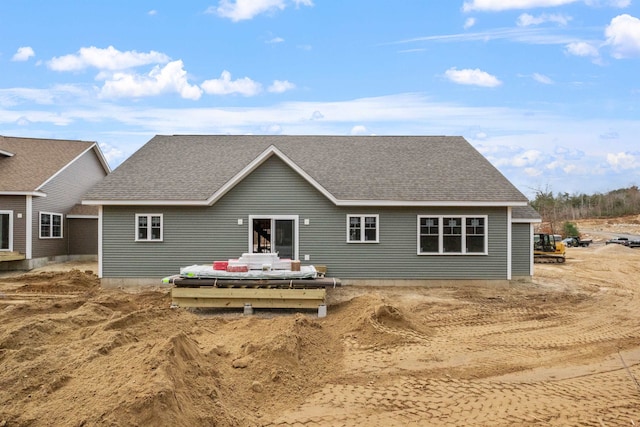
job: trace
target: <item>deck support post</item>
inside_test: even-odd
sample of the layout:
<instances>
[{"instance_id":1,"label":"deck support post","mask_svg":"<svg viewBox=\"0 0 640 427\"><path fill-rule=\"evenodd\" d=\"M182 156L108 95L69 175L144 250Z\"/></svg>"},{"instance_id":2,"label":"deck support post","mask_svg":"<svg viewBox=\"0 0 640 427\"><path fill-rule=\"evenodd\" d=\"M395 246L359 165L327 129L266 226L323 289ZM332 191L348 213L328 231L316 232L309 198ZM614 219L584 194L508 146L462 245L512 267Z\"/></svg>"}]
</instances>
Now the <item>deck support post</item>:
<instances>
[{"instance_id":1,"label":"deck support post","mask_svg":"<svg viewBox=\"0 0 640 427\"><path fill-rule=\"evenodd\" d=\"M253 308L251 304L249 303L245 303L244 305L244 309L243 314L246 315L253 315Z\"/></svg>"},{"instance_id":2,"label":"deck support post","mask_svg":"<svg viewBox=\"0 0 640 427\"><path fill-rule=\"evenodd\" d=\"M318 306L318 318L323 318L327 316L327 308L326 304L322 304Z\"/></svg>"}]
</instances>

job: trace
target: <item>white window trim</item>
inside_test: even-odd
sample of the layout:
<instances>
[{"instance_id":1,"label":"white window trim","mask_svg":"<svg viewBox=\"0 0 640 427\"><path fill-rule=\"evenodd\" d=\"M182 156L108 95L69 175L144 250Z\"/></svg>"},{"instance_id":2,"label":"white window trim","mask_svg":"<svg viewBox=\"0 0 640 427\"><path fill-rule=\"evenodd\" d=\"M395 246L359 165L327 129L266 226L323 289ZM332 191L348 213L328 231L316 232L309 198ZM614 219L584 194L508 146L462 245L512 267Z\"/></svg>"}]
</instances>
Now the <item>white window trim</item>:
<instances>
[{"instance_id":1,"label":"white window trim","mask_svg":"<svg viewBox=\"0 0 640 427\"><path fill-rule=\"evenodd\" d=\"M157 213L144 213L140 214L135 214L135 242L163 242L163 231L164 227L163 214ZM160 239L152 239L151 236L151 217L160 217ZM139 217L146 217L148 225L147 230L147 239L141 239L138 237Z\"/></svg>"},{"instance_id":2,"label":"white window trim","mask_svg":"<svg viewBox=\"0 0 640 427\"><path fill-rule=\"evenodd\" d=\"M39 226L38 224L39 239L64 239L64 215L60 213L51 212L47 212L41 211L38 215L38 220ZM49 236L43 236L42 231L42 215L48 215L50 218L50 231ZM60 236L53 236L53 216L60 216Z\"/></svg>"},{"instance_id":3,"label":"white window trim","mask_svg":"<svg viewBox=\"0 0 640 427\"><path fill-rule=\"evenodd\" d=\"M294 259L299 259L299 215L248 215L248 253L253 253L253 219L267 219L271 220L271 225L272 229L275 229L275 220L293 220L294 222ZM274 247L272 244L271 250L274 254Z\"/></svg>"},{"instance_id":4,"label":"white window trim","mask_svg":"<svg viewBox=\"0 0 640 427\"><path fill-rule=\"evenodd\" d=\"M380 239L380 227L379 214L347 214L346 221L346 243L352 244L372 244L379 243ZM364 226L366 217L374 217L376 220L376 240L365 240L365 230ZM360 218L361 230L360 236L360 240L350 240L350 219L354 217Z\"/></svg>"},{"instance_id":5,"label":"white window trim","mask_svg":"<svg viewBox=\"0 0 640 427\"><path fill-rule=\"evenodd\" d=\"M470 215L449 214L447 215L417 215L417 255L422 256L431 256L450 255L455 256L460 255L469 256L482 255L480 256L488 255L488 231L489 227L488 222L488 215ZM443 252L443 239L444 235L443 230L444 229L443 218L461 218L463 222L461 238L463 243L462 248L462 252ZM466 252L466 247L464 243L466 240L466 218L484 218L484 252ZM421 228L420 224L422 218L438 218L438 252L421 252L420 248Z\"/></svg>"},{"instance_id":6,"label":"white window trim","mask_svg":"<svg viewBox=\"0 0 640 427\"><path fill-rule=\"evenodd\" d=\"M5 251L12 252L13 250L13 211L11 210L0 210L0 214L4 214L9 216L9 222L8 226L9 230L8 243L8 248L4 249L0 248L0 251Z\"/></svg>"}]
</instances>

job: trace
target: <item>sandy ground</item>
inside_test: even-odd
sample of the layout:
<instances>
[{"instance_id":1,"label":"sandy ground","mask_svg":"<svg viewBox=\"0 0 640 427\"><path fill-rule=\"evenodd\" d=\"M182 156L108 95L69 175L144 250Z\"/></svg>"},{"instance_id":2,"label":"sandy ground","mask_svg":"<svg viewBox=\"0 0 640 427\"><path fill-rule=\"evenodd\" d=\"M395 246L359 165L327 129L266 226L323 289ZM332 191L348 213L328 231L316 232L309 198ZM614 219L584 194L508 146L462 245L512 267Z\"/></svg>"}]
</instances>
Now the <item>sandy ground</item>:
<instances>
[{"instance_id":1,"label":"sandy ground","mask_svg":"<svg viewBox=\"0 0 640 427\"><path fill-rule=\"evenodd\" d=\"M315 311L258 310L250 317L237 310L171 309L168 289L143 289L135 292L100 288L93 264L68 264L48 267L22 276L0 277L0 426L204 426L409 426L442 425L489 426L536 425L640 426L640 249L597 243L588 248L569 248L567 263L537 265L534 283L518 283L506 288L460 287L444 288L336 288L329 291L328 317L318 318Z\"/></svg>"}]
</instances>

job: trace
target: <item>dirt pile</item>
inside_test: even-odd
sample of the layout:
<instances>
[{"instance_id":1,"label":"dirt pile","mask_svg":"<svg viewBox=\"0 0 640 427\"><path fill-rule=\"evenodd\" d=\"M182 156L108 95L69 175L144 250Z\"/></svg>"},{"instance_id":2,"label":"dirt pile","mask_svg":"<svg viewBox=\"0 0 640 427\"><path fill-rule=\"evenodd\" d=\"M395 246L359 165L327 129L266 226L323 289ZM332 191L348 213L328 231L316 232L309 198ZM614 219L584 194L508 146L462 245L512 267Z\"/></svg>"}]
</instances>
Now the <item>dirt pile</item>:
<instances>
[{"instance_id":1,"label":"dirt pile","mask_svg":"<svg viewBox=\"0 0 640 427\"><path fill-rule=\"evenodd\" d=\"M640 423L640 325L640 249L595 244L588 248L568 248L566 264L536 265L535 281L500 288L460 284L449 288L345 287L330 290L328 316L319 320L315 311L259 310L251 317L236 311L171 309L168 289L130 291L101 288L95 274L81 270L44 272L0 279L0 424L8 426L146 425L163 426L216 425L220 426L367 425L628 425Z\"/></svg>"}]
</instances>

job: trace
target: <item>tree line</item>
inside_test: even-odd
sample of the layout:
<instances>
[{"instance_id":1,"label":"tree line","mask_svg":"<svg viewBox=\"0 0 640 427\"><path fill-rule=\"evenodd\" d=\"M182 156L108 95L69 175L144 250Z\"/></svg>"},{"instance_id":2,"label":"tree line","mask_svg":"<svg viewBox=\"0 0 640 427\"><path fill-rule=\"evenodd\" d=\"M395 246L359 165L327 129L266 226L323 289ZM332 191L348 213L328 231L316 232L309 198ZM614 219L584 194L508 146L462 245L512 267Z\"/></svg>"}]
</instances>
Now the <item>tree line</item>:
<instances>
[{"instance_id":1,"label":"tree line","mask_svg":"<svg viewBox=\"0 0 640 427\"><path fill-rule=\"evenodd\" d=\"M555 224L590 218L608 218L629 215L640 214L640 191L636 185L632 187L614 190L603 194L598 193L590 195L584 194L554 193L547 189L536 189L535 199L530 202L532 207L536 209L542 217L543 221Z\"/></svg>"}]
</instances>

